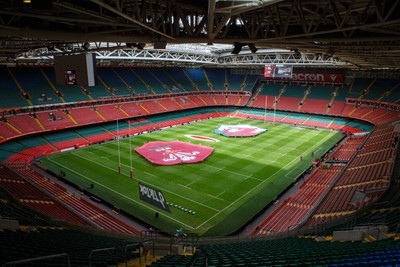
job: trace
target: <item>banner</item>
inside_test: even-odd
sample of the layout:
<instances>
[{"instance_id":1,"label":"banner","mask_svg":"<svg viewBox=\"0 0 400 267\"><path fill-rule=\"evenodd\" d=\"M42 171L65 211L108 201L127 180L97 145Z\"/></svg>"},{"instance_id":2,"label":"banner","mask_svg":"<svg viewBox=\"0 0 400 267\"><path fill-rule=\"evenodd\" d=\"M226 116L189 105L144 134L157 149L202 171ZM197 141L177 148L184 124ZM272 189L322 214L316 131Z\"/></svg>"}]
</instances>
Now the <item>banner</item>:
<instances>
[{"instance_id":1,"label":"banner","mask_svg":"<svg viewBox=\"0 0 400 267\"><path fill-rule=\"evenodd\" d=\"M325 73L293 73L292 76L291 80L294 81L315 82L337 83L344 83L344 74L339 73L335 74L329 73L331 74Z\"/></svg>"},{"instance_id":2,"label":"banner","mask_svg":"<svg viewBox=\"0 0 400 267\"><path fill-rule=\"evenodd\" d=\"M299 73L293 72L291 78L280 77L270 78L267 77L264 79L269 80L285 80L303 82L308 82L313 83L311 82L322 83L343 83L345 82L345 78L343 73Z\"/></svg>"},{"instance_id":3,"label":"banner","mask_svg":"<svg viewBox=\"0 0 400 267\"><path fill-rule=\"evenodd\" d=\"M170 210L166 200L162 192L156 189L150 187L146 185L139 183L138 182L139 188L139 195L140 199L146 202L166 211L170 212Z\"/></svg>"}]
</instances>

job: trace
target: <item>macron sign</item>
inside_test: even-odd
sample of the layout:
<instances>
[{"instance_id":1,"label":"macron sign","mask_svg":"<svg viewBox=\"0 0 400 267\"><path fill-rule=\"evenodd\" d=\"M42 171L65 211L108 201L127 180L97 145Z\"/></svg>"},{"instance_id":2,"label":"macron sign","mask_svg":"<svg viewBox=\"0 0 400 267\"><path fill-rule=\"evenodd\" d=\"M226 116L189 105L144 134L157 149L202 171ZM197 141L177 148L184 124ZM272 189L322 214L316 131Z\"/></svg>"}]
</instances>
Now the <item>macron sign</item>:
<instances>
[{"instance_id":1,"label":"macron sign","mask_svg":"<svg viewBox=\"0 0 400 267\"><path fill-rule=\"evenodd\" d=\"M309 82L328 83L344 83L345 81L345 77L343 73L312 73L303 73L293 72L291 77L268 78L268 77L265 79L270 80L286 80L302 82Z\"/></svg>"},{"instance_id":2,"label":"macron sign","mask_svg":"<svg viewBox=\"0 0 400 267\"><path fill-rule=\"evenodd\" d=\"M166 200L162 192L156 189L150 187L146 185L139 183L139 196L141 200L146 201L146 202L166 211L170 212L170 210Z\"/></svg>"},{"instance_id":3,"label":"macron sign","mask_svg":"<svg viewBox=\"0 0 400 267\"><path fill-rule=\"evenodd\" d=\"M337 83L343 83L344 81L344 75L339 73L338 74L318 73L293 73L292 76L291 80L295 81L314 82L318 82Z\"/></svg>"}]
</instances>

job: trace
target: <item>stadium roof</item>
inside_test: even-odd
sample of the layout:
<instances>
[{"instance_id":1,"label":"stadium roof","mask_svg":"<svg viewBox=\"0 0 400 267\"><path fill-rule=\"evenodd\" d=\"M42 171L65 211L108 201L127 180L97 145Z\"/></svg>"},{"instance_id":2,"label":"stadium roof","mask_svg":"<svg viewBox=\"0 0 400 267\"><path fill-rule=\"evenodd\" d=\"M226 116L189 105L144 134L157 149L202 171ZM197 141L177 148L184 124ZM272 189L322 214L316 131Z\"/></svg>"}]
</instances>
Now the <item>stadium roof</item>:
<instances>
[{"instance_id":1,"label":"stadium roof","mask_svg":"<svg viewBox=\"0 0 400 267\"><path fill-rule=\"evenodd\" d=\"M236 65L255 64L249 60L242 61L240 55L247 54L257 55L255 59L257 63L258 55L292 59L298 64L314 64L330 61L341 66L364 69L397 69L400 64L400 0L300 0L152 0L0 0L0 62L11 62L27 60L44 60L53 54L94 51L101 57L111 54L125 55L122 59L141 61L141 56L147 53L146 57L155 58L159 61L166 57L168 63L179 62L183 54L174 54L173 60L166 53L176 53L175 44L184 44L194 51L179 50L190 57L185 62L208 64L219 64ZM194 60L192 55L212 56L213 60ZM232 55L233 46L240 50L239 55ZM277 56L282 49L283 56Z\"/></svg>"}]
</instances>

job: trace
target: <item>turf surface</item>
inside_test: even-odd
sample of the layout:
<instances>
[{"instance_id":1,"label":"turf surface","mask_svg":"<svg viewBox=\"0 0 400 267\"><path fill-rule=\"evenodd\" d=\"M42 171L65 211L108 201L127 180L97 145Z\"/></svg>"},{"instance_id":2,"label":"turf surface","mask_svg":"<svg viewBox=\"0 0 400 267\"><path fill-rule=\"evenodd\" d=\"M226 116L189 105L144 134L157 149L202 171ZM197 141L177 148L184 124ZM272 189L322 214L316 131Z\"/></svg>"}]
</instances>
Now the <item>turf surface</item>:
<instances>
[{"instance_id":1,"label":"turf surface","mask_svg":"<svg viewBox=\"0 0 400 267\"><path fill-rule=\"evenodd\" d=\"M87 189L99 197L132 214L139 219L165 231L173 232L181 226L188 232L194 232L200 235L223 235L231 233L241 227L294 181L305 170L310 166L313 158L321 156L333 146L342 137L341 133L330 130L303 128L285 124L278 124L274 126L270 123L265 124L261 121L222 117L158 131L120 140L120 155L122 174L118 174L118 142L114 141L53 155L40 161L56 174L63 170L66 174L65 178L83 189ZM157 140L165 141L178 140L215 147L213 154L203 163L168 166L155 166L144 159L133 150L147 142ZM138 181L162 191L167 201L193 211L195 216L172 206L170 214L139 199ZM212 132L219 124L247 124L268 128L267 132L258 136L249 138L230 138L216 135ZM213 143L190 139L184 136L189 134L217 138L221 142ZM130 156L133 158L134 179L130 179ZM159 218L154 217L156 212L160 214ZM130 155L130 142L132 146L132 155ZM93 189L88 189L91 184L95 185Z\"/></svg>"}]
</instances>

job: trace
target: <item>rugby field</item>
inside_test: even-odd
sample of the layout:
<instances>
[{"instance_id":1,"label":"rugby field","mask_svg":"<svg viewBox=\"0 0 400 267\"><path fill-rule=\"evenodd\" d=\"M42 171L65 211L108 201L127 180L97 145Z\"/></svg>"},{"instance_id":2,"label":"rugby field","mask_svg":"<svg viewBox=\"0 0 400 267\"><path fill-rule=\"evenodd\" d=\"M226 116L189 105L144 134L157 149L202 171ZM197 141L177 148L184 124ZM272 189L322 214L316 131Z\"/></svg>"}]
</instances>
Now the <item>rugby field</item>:
<instances>
[{"instance_id":1,"label":"rugby field","mask_svg":"<svg viewBox=\"0 0 400 267\"><path fill-rule=\"evenodd\" d=\"M120 157L122 173L118 174L118 141L113 141L57 154L41 159L42 164L55 173L59 173L62 169L66 174L65 179L109 202L139 219L164 231L173 232L182 227L188 232L194 232L200 235L225 235L235 231L247 222L286 188L305 170L311 165L313 159L322 155L332 147L342 137L341 133L329 130L297 127L293 125L264 123L256 120L246 120L235 118L221 117L157 131L127 138L120 139ZM214 152L202 163L168 166L157 166L150 163L133 150L147 142L156 140L165 141L177 140L214 147ZM255 137L237 138L230 138L213 134L214 129L221 124L247 124L267 128L267 132ZM169 213L139 199L138 182L159 190L163 193L167 201L174 204ZM220 142L210 142L191 139L185 135L196 135L217 138ZM130 179L130 161L131 157L134 171L134 178ZM175 207L176 205L196 213L189 213ZM88 189L92 183L94 188ZM154 216L157 211L159 216Z\"/></svg>"}]
</instances>

